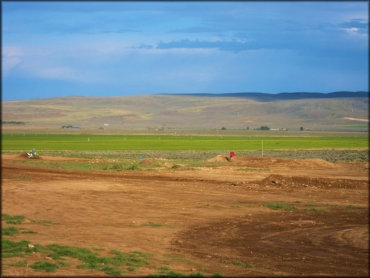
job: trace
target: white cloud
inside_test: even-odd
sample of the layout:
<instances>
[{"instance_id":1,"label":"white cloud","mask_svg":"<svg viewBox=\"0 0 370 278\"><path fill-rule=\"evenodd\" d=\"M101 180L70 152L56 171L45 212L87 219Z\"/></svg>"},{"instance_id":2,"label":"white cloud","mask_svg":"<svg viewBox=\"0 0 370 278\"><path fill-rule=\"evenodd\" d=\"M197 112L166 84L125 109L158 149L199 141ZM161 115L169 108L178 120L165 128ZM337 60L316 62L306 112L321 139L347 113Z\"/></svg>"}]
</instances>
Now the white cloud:
<instances>
[{"instance_id":1,"label":"white cloud","mask_svg":"<svg viewBox=\"0 0 370 278\"><path fill-rule=\"evenodd\" d=\"M3 46L2 53L2 70L5 75L9 73L8 72L14 68L22 62L22 58L24 54L23 50L20 47L16 46Z\"/></svg>"},{"instance_id":2,"label":"white cloud","mask_svg":"<svg viewBox=\"0 0 370 278\"><path fill-rule=\"evenodd\" d=\"M351 27L353 28L345 28L343 29L350 33L357 32L359 29L355 27Z\"/></svg>"},{"instance_id":3,"label":"white cloud","mask_svg":"<svg viewBox=\"0 0 370 278\"><path fill-rule=\"evenodd\" d=\"M352 38L361 40L362 43L360 45L358 42L357 46L362 45L367 45L368 36L368 32L362 32L361 29L360 29L356 27L350 27L348 28L342 28L348 36Z\"/></svg>"}]
</instances>

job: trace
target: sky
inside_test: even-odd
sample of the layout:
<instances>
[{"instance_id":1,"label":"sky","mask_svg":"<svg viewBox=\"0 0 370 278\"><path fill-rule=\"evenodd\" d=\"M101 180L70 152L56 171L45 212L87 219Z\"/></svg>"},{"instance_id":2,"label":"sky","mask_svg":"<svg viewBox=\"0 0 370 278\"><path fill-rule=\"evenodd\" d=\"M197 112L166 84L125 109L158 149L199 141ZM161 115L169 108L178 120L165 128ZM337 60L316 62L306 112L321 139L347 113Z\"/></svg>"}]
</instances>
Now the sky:
<instances>
[{"instance_id":1,"label":"sky","mask_svg":"<svg viewBox=\"0 0 370 278\"><path fill-rule=\"evenodd\" d=\"M262 92L266 93L303 92L368 91L368 1L314 2L221 2L178 2L174 1L144 2L14 2L2 1L2 100L15 100L69 96L116 96L150 94Z\"/></svg>"}]
</instances>

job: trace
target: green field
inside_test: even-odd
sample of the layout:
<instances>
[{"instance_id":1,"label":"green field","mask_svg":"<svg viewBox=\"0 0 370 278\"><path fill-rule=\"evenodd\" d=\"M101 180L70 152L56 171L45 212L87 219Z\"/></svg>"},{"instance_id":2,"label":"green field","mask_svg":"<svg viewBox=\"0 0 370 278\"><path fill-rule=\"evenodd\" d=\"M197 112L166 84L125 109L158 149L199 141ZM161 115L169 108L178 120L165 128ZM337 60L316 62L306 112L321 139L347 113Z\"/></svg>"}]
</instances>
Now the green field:
<instances>
[{"instance_id":1,"label":"green field","mask_svg":"<svg viewBox=\"0 0 370 278\"><path fill-rule=\"evenodd\" d=\"M180 151L184 150L205 151L217 150L222 151L235 150L233 151L250 150L261 150L262 146L264 150L276 150L309 149L368 148L368 138L363 136L357 136L335 137L331 136L315 137L293 137L249 136L184 136L162 135L74 135L39 134L26 135L18 134L2 134L2 151L25 151L34 148L39 151L95 151L142 150L165 151Z\"/></svg>"}]
</instances>

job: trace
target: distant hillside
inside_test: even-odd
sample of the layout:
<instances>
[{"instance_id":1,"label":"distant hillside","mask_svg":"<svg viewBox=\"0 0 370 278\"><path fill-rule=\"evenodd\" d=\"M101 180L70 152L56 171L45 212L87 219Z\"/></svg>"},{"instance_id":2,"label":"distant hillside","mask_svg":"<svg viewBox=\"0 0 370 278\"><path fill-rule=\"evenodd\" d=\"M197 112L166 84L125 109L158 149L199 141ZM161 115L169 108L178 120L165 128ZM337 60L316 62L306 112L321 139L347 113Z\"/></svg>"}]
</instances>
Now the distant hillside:
<instances>
[{"instance_id":1,"label":"distant hillside","mask_svg":"<svg viewBox=\"0 0 370 278\"><path fill-rule=\"evenodd\" d=\"M252 99L258 101L269 102L267 101L290 100L306 99L329 98L355 98L359 97L361 98L369 96L369 93L364 91L353 92L347 91L340 91L338 92L326 93L306 92L284 93L273 94L263 93L251 93L253 92L245 93L238 93L216 94L181 94L184 95L188 95L210 97L234 97Z\"/></svg>"},{"instance_id":2,"label":"distant hillside","mask_svg":"<svg viewBox=\"0 0 370 278\"><path fill-rule=\"evenodd\" d=\"M62 126L71 126L85 128L116 129L219 129L223 127L229 129L259 128L264 125L274 129L286 128L298 130L302 125L305 129L320 130L347 130L352 128L358 130L367 130L368 118L368 93L362 92L337 92L329 94L309 93L283 93L274 95L255 93L245 93L214 95L208 94L196 95L192 94L182 95L150 95L107 97L64 97L2 102L2 114L3 128L11 125L8 123L21 122L25 124L18 128L36 126L62 128Z\"/></svg>"}]
</instances>

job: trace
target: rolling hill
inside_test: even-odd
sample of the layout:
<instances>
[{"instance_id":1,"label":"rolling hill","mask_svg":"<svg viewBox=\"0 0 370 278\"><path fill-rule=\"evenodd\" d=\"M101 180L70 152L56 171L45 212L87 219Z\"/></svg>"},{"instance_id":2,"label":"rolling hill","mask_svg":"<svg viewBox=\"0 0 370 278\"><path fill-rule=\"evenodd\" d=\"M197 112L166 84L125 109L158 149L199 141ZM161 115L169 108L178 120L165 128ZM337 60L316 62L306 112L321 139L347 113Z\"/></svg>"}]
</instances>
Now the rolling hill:
<instances>
[{"instance_id":1,"label":"rolling hill","mask_svg":"<svg viewBox=\"0 0 370 278\"><path fill-rule=\"evenodd\" d=\"M261 126L268 126L275 129L285 128L292 129L298 129L302 126L313 130L346 130L358 127L366 127L368 123L368 92L336 92L331 94L309 93L283 93L274 95L258 93L239 93L218 95L214 94L197 94L175 95L165 94L110 97L88 97L76 96L2 102L2 115L3 127L8 125L3 122L24 122L27 127L35 126L59 128L64 125L78 126L82 128L127 129L218 129L222 128L233 129L257 128Z\"/></svg>"}]
</instances>

